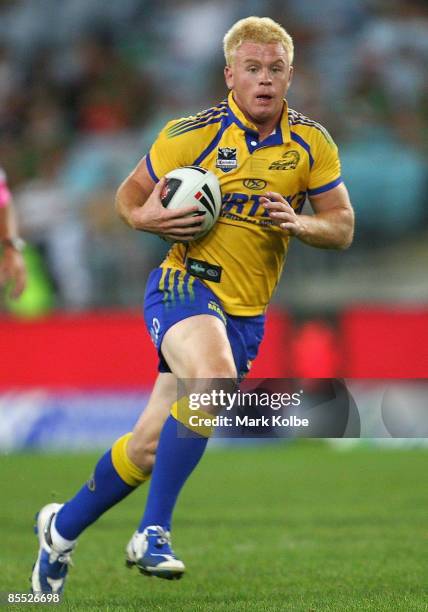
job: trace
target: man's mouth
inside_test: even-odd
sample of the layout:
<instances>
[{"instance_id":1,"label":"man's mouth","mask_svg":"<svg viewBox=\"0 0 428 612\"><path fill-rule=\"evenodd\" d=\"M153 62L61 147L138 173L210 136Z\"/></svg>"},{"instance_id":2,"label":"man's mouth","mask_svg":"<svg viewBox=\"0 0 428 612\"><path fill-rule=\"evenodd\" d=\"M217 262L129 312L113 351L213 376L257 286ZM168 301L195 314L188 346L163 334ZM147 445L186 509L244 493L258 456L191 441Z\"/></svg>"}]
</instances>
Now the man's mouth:
<instances>
[{"instance_id":1,"label":"man's mouth","mask_svg":"<svg viewBox=\"0 0 428 612\"><path fill-rule=\"evenodd\" d=\"M272 95L266 94L260 94L256 96L256 99L260 100L264 100L268 101L272 99L273 97Z\"/></svg>"}]
</instances>

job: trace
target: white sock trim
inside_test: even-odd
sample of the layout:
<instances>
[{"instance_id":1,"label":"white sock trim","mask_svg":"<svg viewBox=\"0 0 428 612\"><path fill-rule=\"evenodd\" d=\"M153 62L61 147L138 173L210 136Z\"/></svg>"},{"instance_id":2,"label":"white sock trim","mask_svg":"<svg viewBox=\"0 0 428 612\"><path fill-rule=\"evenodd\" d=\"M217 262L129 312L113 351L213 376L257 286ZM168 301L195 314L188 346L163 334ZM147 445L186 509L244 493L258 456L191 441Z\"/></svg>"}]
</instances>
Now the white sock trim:
<instances>
[{"instance_id":1,"label":"white sock trim","mask_svg":"<svg viewBox=\"0 0 428 612\"><path fill-rule=\"evenodd\" d=\"M68 540L63 537L58 531L55 526L56 520L56 515L51 524L50 531L50 535L52 542L53 547L56 552L63 552L70 549L74 548L76 544L77 540Z\"/></svg>"}]
</instances>

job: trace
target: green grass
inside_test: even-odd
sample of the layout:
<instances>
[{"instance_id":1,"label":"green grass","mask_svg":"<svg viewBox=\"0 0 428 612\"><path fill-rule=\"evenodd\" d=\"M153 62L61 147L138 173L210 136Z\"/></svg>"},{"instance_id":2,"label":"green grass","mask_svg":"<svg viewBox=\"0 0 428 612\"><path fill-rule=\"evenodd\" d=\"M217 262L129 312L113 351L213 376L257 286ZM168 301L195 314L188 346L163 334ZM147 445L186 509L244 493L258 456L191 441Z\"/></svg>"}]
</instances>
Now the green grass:
<instances>
[{"instance_id":1,"label":"green grass","mask_svg":"<svg viewBox=\"0 0 428 612\"><path fill-rule=\"evenodd\" d=\"M138 521L143 508L147 489L141 489L108 513L81 537L61 609L114 611L283 611L399 611L427 610L427 517L428 499L426 450L390 450L359 447L342 453L320 443L303 442L299 444L212 450L184 488L175 516L174 548L186 562L188 573L180 582L172 582L143 577L135 570L125 569L123 550ZM96 457L92 455L27 455L0 456L1 507L0 536L0 591L24 592L28 590L28 578L36 550L36 541L31 529L34 512L46 502L68 498L91 472ZM16 606L9 609L30 610L37 606Z\"/></svg>"}]
</instances>

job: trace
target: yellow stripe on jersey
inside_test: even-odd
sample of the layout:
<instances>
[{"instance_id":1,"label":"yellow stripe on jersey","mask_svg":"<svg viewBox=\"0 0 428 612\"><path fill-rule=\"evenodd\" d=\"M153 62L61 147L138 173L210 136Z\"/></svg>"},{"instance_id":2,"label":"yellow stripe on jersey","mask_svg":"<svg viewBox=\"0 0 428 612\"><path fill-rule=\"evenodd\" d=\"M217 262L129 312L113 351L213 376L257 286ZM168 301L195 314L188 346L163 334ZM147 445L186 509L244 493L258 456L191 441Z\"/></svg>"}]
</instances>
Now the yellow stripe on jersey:
<instances>
[{"instance_id":1,"label":"yellow stripe on jersey","mask_svg":"<svg viewBox=\"0 0 428 612\"><path fill-rule=\"evenodd\" d=\"M168 288L169 298L170 302L174 305L175 304L175 300L174 287L175 276L178 271L179 270L172 269L171 271L170 269Z\"/></svg>"},{"instance_id":2,"label":"yellow stripe on jersey","mask_svg":"<svg viewBox=\"0 0 428 612\"><path fill-rule=\"evenodd\" d=\"M164 267L162 270L161 277L159 281L159 290L163 292L163 303L166 304L168 300L169 296L169 276L171 272L171 270L169 269ZM168 287L166 287L166 283L168 283Z\"/></svg>"},{"instance_id":3,"label":"yellow stripe on jersey","mask_svg":"<svg viewBox=\"0 0 428 612\"><path fill-rule=\"evenodd\" d=\"M195 297L193 286L195 281L195 277L189 275L187 284L187 288L189 295L189 297L190 301L194 301Z\"/></svg>"},{"instance_id":4,"label":"yellow stripe on jersey","mask_svg":"<svg viewBox=\"0 0 428 612\"><path fill-rule=\"evenodd\" d=\"M291 237L273 224L260 203L260 197L268 191L280 192L299 214L306 199L333 188L341 182L339 157L336 146L323 126L288 107L285 101L281 120L273 134L260 143L256 128L243 114L230 94L227 101L197 115L169 122L161 132L147 156L147 166L153 179L157 180L174 168L197 164L215 173L219 180L222 192L222 209L218 222L206 236L186 245L175 242L162 265L163 268L173 268L185 273L187 256L222 268L221 282L203 281L217 296L226 312L233 315L253 316L264 312L280 277ZM189 281L178 285L193 296L193 277L189 276Z\"/></svg>"},{"instance_id":5,"label":"yellow stripe on jersey","mask_svg":"<svg viewBox=\"0 0 428 612\"><path fill-rule=\"evenodd\" d=\"M185 299L184 291L183 289L185 274L184 272L180 271L179 273L179 277L177 287L177 291L179 298L180 303L184 303Z\"/></svg>"},{"instance_id":6,"label":"yellow stripe on jersey","mask_svg":"<svg viewBox=\"0 0 428 612\"><path fill-rule=\"evenodd\" d=\"M167 270L165 267L162 271L161 277L159 283L159 287L160 291L164 291L165 285L165 278L167 271Z\"/></svg>"}]
</instances>

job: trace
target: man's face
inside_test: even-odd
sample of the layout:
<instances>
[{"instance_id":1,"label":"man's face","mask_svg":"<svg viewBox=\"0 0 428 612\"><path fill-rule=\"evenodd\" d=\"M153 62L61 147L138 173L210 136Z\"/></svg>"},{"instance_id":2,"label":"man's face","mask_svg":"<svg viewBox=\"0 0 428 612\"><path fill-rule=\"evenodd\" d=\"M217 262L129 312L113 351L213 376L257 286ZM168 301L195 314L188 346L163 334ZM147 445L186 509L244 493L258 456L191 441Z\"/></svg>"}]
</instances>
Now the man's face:
<instances>
[{"instance_id":1,"label":"man's face","mask_svg":"<svg viewBox=\"0 0 428 612\"><path fill-rule=\"evenodd\" d=\"M287 53L281 43L257 43L248 41L241 44L235 52L230 65L225 67L225 78L227 86L233 91L235 101L246 116L256 124L263 124L281 115L283 100L291 82L292 72Z\"/></svg>"}]
</instances>

